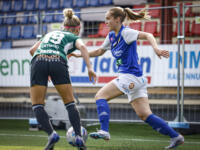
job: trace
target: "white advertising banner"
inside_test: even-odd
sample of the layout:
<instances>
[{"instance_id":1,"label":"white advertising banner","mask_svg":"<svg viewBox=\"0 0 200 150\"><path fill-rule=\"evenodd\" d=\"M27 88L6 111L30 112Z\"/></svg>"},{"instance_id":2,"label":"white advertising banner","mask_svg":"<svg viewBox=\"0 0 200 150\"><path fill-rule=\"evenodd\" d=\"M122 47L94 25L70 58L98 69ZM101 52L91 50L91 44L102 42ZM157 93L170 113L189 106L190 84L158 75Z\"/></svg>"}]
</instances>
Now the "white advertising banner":
<instances>
[{"instance_id":1,"label":"white advertising banner","mask_svg":"<svg viewBox=\"0 0 200 150\"><path fill-rule=\"evenodd\" d=\"M177 86L177 72L178 60L177 45L160 45L159 47L170 51L170 58L166 59L164 58L160 59L155 55L151 46L138 46L138 52L144 75L147 77L149 86L162 87L172 87ZM13 49L11 50L0 50L0 87L28 87L30 84L30 65L31 57L29 53L28 49ZM87 68L82 58L77 58L71 57L69 60L69 69L73 86L102 86L106 83L110 81L117 76L117 67L114 59L109 51L100 57L91 58L91 63L93 64L94 70L97 73L98 79L97 83L94 85L90 82L87 73ZM185 45L185 56L184 54L185 61L184 76L185 86L200 87L200 44L195 44L193 45ZM52 86L51 82L48 86ZM89 47L92 49L96 47Z\"/></svg>"}]
</instances>

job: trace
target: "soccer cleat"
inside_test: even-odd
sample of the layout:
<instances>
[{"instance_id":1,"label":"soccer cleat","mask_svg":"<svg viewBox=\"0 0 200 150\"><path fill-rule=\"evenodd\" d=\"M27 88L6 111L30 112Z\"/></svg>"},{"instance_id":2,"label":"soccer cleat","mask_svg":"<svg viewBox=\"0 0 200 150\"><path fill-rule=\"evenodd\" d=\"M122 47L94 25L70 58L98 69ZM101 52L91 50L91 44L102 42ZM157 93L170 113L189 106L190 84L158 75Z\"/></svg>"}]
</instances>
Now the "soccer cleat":
<instances>
[{"instance_id":1,"label":"soccer cleat","mask_svg":"<svg viewBox=\"0 0 200 150\"><path fill-rule=\"evenodd\" d=\"M85 142L84 141L82 137L80 136L76 136L75 139L75 145L78 149L79 150L86 150Z\"/></svg>"},{"instance_id":2,"label":"soccer cleat","mask_svg":"<svg viewBox=\"0 0 200 150\"><path fill-rule=\"evenodd\" d=\"M96 131L98 132L94 132L89 134L91 138L98 139L110 140L110 136L109 132L108 132L101 130Z\"/></svg>"},{"instance_id":3,"label":"soccer cleat","mask_svg":"<svg viewBox=\"0 0 200 150\"><path fill-rule=\"evenodd\" d=\"M59 141L60 138L58 134L54 131L53 132L48 138L48 141L44 150L53 150L55 143Z\"/></svg>"},{"instance_id":4,"label":"soccer cleat","mask_svg":"<svg viewBox=\"0 0 200 150\"><path fill-rule=\"evenodd\" d=\"M184 143L184 137L181 135L178 136L173 138L171 138L171 140L170 145L166 147L164 148L166 149L171 149L175 148L180 145Z\"/></svg>"}]
</instances>

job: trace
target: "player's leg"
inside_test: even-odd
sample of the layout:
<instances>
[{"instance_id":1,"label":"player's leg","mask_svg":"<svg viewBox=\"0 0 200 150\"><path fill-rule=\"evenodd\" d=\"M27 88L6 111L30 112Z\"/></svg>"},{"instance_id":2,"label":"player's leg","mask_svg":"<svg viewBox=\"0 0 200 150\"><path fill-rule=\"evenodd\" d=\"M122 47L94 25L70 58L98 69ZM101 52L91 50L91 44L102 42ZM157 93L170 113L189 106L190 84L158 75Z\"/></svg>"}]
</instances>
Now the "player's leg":
<instances>
[{"instance_id":1,"label":"player's leg","mask_svg":"<svg viewBox=\"0 0 200 150\"><path fill-rule=\"evenodd\" d=\"M52 150L55 143L59 140L59 136L54 130L49 120L49 116L48 115L44 109L44 101L46 93L47 88L48 72L48 61L45 61L45 59L37 59L37 55L32 61L31 66L31 88L30 93L31 97L32 105L33 110L37 119L37 120L44 130L49 136L48 135L48 140L45 150Z\"/></svg>"},{"instance_id":2,"label":"player's leg","mask_svg":"<svg viewBox=\"0 0 200 150\"><path fill-rule=\"evenodd\" d=\"M99 131L98 132L94 132L90 134L91 137L96 139L101 138L107 140L111 139L110 138L109 129L109 125L110 113L109 106L107 102L108 101L114 98L123 94L116 86L112 81L111 81L98 91L95 97L97 108L98 117L100 122L100 126L101 126Z\"/></svg>"},{"instance_id":3,"label":"player's leg","mask_svg":"<svg viewBox=\"0 0 200 150\"><path fill-rule=\"evenodd\" d=\"M184 140L183 136L178 133L172 128L169 126L168 125L164 120L157 116L153 114L152 113L149 105L148 98L146 97L140 97L142 98L138 98L132 101L131 104L137 114L141 119L147 123L155 130L164 135L166 135L170 136L172 140L171 139L171 144L166 148L173 148L183 143L184 141Z\"/></svg>"},{"instance_id":4,"label":"player's leg","mask_svg":"<svg viewBox=\"0 0 200 150\"><path fill-rule=\"evenodd\" d=\"M75 143L76 141L76 146L80 148L78 149L86 149L85 144L82 137L81 136L81 131L80 116L75 104L74 99L73 92L71 84L57 84L55 86L58 92L62 98L63 101L68 112L69 119L72 126L75 132L76 138Z\"/></svg>"},{"instance_id":5,"label":"player's leg","mask_svg":"<svg viewBox=\"0 0 200 150\"><path fill-rule=\"evenodd\" d=\"M47 144L46 145L45 150L50 150L59 139L59 137L57 133L54 130L49 120L49 116L48 115L44 109L44 102L47 86L35 85L31 87L31 93L32 107L35 115L38 122L42 127L45 132L49 135Z\"/></svg>"}]
</instances>

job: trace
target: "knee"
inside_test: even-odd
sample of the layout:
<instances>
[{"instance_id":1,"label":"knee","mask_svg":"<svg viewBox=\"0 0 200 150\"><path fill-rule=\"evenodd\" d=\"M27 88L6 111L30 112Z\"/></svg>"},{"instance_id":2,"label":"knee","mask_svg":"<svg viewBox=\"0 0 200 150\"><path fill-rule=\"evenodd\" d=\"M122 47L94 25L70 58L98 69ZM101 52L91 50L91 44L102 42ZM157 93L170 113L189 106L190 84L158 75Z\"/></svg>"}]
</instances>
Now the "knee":
<instances>
[{"instance_id":1,"label":"knee","mask_svg":"<svg viewBox=\"0 0 200 150\"><path fill-rule=\"evenodd\" d=\"M136 114L138 115L138 116L141 120L145 121L151 113L145 112L140 112Z\"/></svg>"},{"instance_id":2,"label":"knee","mask_svg":"<svg viewBox=\"0 0 200 150\"><path fill-rule=\"evenodd\" d=\"M95 96L95 100L102 99L103 98L101 94L97 92Z\"/></svg>"}]
</instances>

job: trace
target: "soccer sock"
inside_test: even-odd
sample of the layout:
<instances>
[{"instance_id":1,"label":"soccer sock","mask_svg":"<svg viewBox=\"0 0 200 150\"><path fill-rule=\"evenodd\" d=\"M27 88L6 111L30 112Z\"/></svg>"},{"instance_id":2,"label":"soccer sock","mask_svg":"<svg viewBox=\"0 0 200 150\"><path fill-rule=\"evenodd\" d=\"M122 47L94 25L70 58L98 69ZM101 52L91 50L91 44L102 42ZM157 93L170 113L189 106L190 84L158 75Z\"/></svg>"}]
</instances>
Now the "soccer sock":
<instances>
[{"instance_id":1,"label":"soccer sock","mask_svg":"<svg viewBox=\"0 0 200 150\"><path fill-rule=\"evenodd\" d=\"M107 102L108 101L104 99L100 99L96 101L97 109L97 111L101 127L101 130L107 131L108 133L109 129L109 125L110 113L109 106Z\"/></svg>"},{"instance_id":2,"label":"soccer sock","mask_svg":"<svg viewBox=\"0 0 200 150\"><path fill-rule=\"evenodd\" d=\"M70 102L72 103L65 104L66 109L67 109L70 122L75 132L75 135L77 135L81 136L81 129L80 118L79 113L74 102Z\"/></svg>"},{"instance_id":3,"label":"soccer sock","mask_svg":"<svg viewBox=\"0 0 200 150\"><path fill-rule=\"evenodd\" d=\"M174 129L169 126L168 125L164 120L153 114L149 115L145 122L149 124L153 129L161 133L161 134L168 135L172 138L177 137L179 135Z\"/></svg>"},{"instance_id":4,"label":"soccer sock","mask_svg":"<svg viewBox=\"0 0 200 150\"><path fill-rule=\"evenodd\" d=\"M32 108L36 117L36 118L38 122L42 127L45 132L49 135L53 132L53 128L49 120L49 116L48 115L44 109L44 106L40 104L36 105L33 105Z\"/></svg>"}]
</instances>

